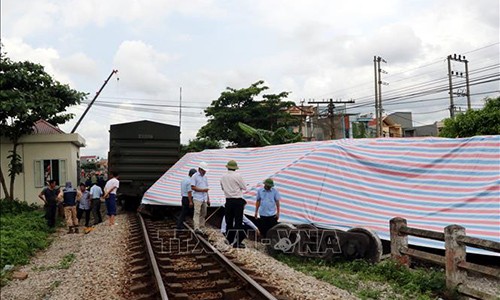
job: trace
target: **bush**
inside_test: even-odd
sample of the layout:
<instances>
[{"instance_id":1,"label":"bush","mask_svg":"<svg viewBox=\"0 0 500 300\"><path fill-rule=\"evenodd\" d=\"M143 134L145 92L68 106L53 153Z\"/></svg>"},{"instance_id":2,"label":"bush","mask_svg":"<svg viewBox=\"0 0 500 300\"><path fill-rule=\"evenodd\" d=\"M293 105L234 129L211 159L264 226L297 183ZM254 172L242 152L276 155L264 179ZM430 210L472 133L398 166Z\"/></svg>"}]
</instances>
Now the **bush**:
<instances>
[{"instance_id":1,"label":"bush","mask_svg":"<svg viewBox=\"0 0 500 300\"><path fill-rule=\"evenodd\" d=\"M0 202L0 270L6 265L18 265L27 263L29 259L37 250L45 248L50 244L49 236L52 231L46 224L46 220L43 217L45 213L33 205L29 205L25 202L14 201L2 199Z\"/></svg>"},{"instance_id":2,"label":"bush","mask_svg":"<svg viewBox=\"0 0 500 300\"><path fill-rule=\"evenodd\" d=\"M1 215L10 214L17 214L19 213L33 211L39 209L38 205L32 204L28 204L27 202L23 201L16 200L0 199L0 213Z\"/></svg>"},{"instance_id":3,"label":"bush","mask_svg":"<svg viewBox=\"0 0 500 300\"><path fill-rule=\"evenodd\" d=\"M292 256L281 255L277 255L277 259L297 270L313 276L355 294L362 299L378 299L380 294L389 295L389 298L398 299L433 299L446 293L445 280L443 272L431 269L409 269L390 260L384 261L377 264L372 264L364 260L346 261L340 257L336 258L332 261L327 261L319 259L311 259ZM390 290L385 290L384 285L390 286Z\"/></svg>"}]
</instances>

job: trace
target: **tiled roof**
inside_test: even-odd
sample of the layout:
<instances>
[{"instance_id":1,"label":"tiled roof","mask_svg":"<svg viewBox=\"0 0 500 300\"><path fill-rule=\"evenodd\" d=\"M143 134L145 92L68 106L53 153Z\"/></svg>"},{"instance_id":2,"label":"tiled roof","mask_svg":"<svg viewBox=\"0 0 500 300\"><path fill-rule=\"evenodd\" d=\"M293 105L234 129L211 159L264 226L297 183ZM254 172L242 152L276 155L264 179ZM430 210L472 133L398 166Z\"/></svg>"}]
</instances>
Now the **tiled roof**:
<instances>
[{"instance_id":1,"label":"tiled roof","mask_svg":"<svg viewBox=\"0 0 500 300\"><path fill-rule=\"evenodd\" d=\"M33 127L33 134L64 134L64 132L56 126L53 125L44 120L40 119L41 120L36 121Z\"/></svg>"}]
</instances>

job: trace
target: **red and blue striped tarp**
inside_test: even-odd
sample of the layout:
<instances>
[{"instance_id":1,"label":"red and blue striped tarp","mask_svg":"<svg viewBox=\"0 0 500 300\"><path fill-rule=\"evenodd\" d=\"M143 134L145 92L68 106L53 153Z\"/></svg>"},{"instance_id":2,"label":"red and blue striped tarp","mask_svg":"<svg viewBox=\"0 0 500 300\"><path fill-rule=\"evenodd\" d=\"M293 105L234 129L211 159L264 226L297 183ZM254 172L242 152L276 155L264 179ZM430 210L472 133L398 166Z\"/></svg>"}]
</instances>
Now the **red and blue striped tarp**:
<instances>
[{"instance_id":1,"label":"red and blue striped tarp","mask_svg":"<svg viewBox=\"0 0 500 300\"><path fill-rule=\"evenodd\" d=\"M447 225L456 224L465 227L468 235L500 242L500 136L482 136L462 139L429 138L371 139L338 140L289 144L256 148L243 148L211 150L187 154L162 176L144 195L142 204L180 205L180 182L187 176L189 169L194 168L203 160L209 164L208 178L212 205L222 205L225 200L220 185L220 178L226 171L226 162L232 159L237 161L239 169L248 186L244 196L248 203L244 211L253 216L257 188L261 188L263 179L271 177L282 195L280 221L298 224L311 223L324 228L334 228L346 230L355 227L364 227L372 229L383 239L389 240L389 220L394 217L402 217L408 219L408 226L442 232ZM443 243L410 237L410 243L438 248L442 248Z\"/></svg>"}]
</instances>

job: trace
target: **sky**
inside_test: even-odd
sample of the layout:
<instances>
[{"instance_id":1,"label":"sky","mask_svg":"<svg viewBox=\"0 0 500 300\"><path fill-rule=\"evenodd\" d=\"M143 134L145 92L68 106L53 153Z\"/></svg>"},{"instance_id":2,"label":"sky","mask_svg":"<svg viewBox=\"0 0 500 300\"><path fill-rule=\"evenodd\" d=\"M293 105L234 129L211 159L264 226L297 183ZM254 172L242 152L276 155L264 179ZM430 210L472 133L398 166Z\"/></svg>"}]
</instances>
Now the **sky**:
<instances>
[{"instance_id":1,"label":"sky","mask_svg":"<svg viewBox=\"0 0 500 300\"><path fill-rule=\"evenodd\" d=\"M59 127L69 133L113 69L117 70L77 129L88 145L81 149L81 155L107 156L110 124L148 120L181 126L181 143L187 143L207 121L203 110L228 87L242 89L259 80L264 80L269 93L291 92L289 99L299 104L330 99L356 101L346 106L348 113L374 113L374 75L373 56L384 58L382 80L387 84L382 87L384 113L412 111L414 127L429 124L449 116L447 58L449 54L465 55L468 62L472 108L482 108L484 96L500 96L499 69L499 0L352 0L348 1L326 0L297 1L287 0L218 1L214 0L1 0L1 51L14 61L30 61L42 64L55 79L89 95L83 104L67 109L76 115L73 120ZM455 106L465 109L467 100L463 97L456 97ZM452 70L464 72L464 64L452 60ZM464 86L465 79L457 77L452 79L455 87ZM182 118L178 117L182 97Z\"/></svg>"}]
</instances>

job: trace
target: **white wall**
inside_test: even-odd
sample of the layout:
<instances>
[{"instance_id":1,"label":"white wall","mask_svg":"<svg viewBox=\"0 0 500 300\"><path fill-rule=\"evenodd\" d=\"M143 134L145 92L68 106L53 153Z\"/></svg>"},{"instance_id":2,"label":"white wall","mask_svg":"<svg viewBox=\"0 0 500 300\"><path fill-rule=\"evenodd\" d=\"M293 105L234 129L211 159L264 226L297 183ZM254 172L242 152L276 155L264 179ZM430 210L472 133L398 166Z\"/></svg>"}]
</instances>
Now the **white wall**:
<instances>
[{"instance_id":1,"label":"white wall","mask_svg":"<svg viewBox=\"0 0 500 300\"><path fill-rule=\"evenodd\" d=\"M66 165L65 172L68 180L72 182L75 187L78 183L77 172L77 162L79 159L79 150L80 146L84 146L85 142L82 137L77 134L55 134L51 135L34 135L23 137L20 141L18 148L19 155L21 155L23 163L23 172L16 176L14 190L14 197L29 203L43 204L37 197L42 188L35 186L35 169L34 171L35 160L66 160ZM7 157L12 149L12 143L5 139L0 139L0 153L1 165L4 176L8 176L8 165L9 161ZM0 187L0 197L5 197L3 191ZM11 180L7 178L6 181L8 188ZM58 183L60 185L64 185L64 182Z\"/></svg>"}]
</instances>

